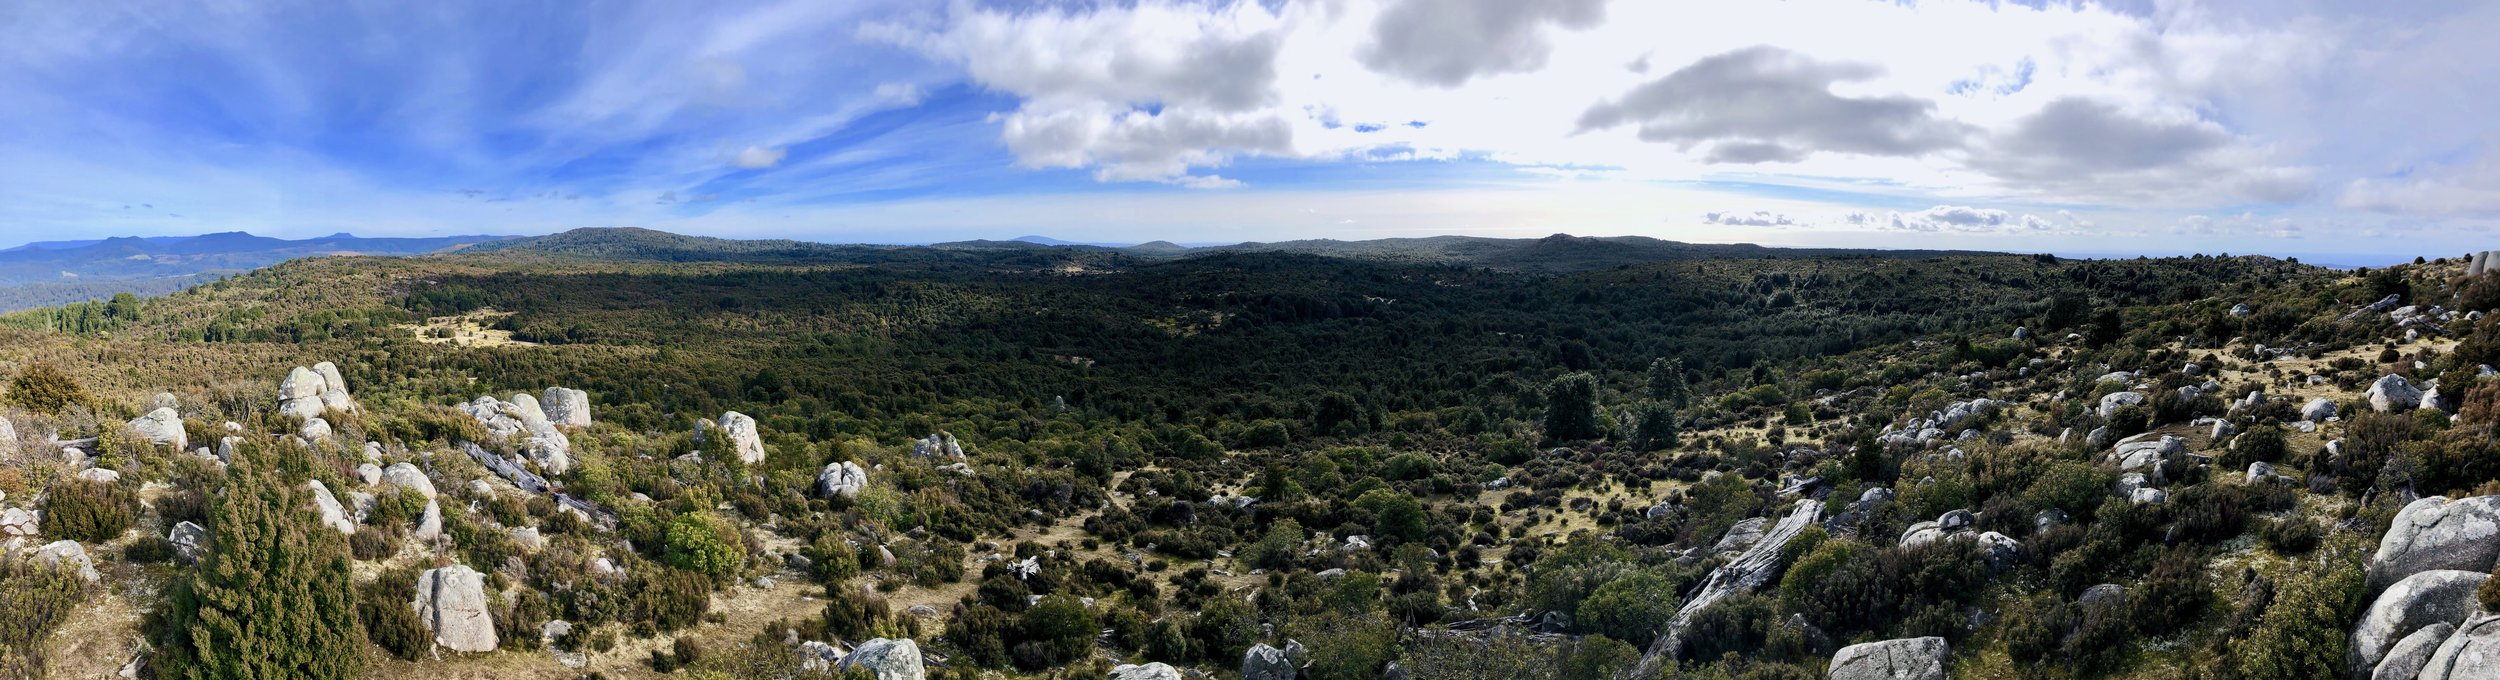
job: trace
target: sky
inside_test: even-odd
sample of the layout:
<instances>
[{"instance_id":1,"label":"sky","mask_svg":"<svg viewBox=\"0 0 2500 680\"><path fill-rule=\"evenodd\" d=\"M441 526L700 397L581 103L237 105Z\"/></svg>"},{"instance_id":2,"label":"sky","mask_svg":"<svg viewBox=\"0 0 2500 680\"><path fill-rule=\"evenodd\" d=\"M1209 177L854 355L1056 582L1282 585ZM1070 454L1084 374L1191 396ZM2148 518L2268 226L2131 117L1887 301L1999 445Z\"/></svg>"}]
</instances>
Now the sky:
<instances>
[{"instance_id":1,"label":"sky","mask_svg":"<svg viewBox=\"0 0 2500 680\"><path fill-rule=\"evenodd\" d=\"M1427 236L1641 235L1682 241L2096 254L2259 253L2368 260L2500 248L2500 147L2500 3L2470 0L2336 1L1469 0L574 2L443 1L416 3L257 0L184 3L23 2L0 7L0 242L242 231L274 236L536 234L603 225L724 236L902 244L1037 234L1080 242L1220 242Z\"/></svg>"}]
</instances>

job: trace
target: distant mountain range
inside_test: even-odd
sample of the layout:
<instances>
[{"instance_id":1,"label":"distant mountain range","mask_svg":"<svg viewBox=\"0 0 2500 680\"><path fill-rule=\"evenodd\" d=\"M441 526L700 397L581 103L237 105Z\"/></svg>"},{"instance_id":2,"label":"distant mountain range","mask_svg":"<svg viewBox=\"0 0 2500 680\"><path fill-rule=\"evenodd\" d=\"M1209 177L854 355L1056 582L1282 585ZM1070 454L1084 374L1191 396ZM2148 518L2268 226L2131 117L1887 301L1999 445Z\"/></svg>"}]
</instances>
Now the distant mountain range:
<instances>
[{"instance_id":1,"label":"distant mountain range","mask_svg":"<svg viewBox=\"0 0 2500 680\"><path fill-rule=\"evenodd\" d=\"M241 231L191 236L139 237L37 242L0 250L0 312L107 297L124 291L142 295L162 294L224 276L303 257L346 255L416 255L450 251L514 237L481 235L422 238L364 238L345 233L295 240L256 236Z\"/></svg>"},{"instance_id":2,"label":"distant mountain range","mask_svg":"<svg viewBox=\"0 0 2500 680\"><path fill-rule=\"evenodd\" d=\"M1584 237L1562 234L1530 239L1448 236L1350 241L1318 240L1186 246L1164 240L1132 245L1073 242L1041 236L939 243L926 246L840 245L791 240L737 240L685 235L640 228L583 228L535 238L481 235L426 238L361 238L346 233L294 241L235 232L179 237L135 237L37 242L0 250L0 312L108 297L126 291L144 296L170 293L203 282L297 258L344 255L404 256L459 252L520 257L672 262L815 263L932 263L1044 269L1078 256L1092 260L1087 266L1232 255L1301 255L1449 265L1544 273L1581 272L1656 261L1720 258L1844 257L1925 258L1974 252L1764 247L1750 244L1695 244L1641 237Z\"/></svg>"},{"instance_id":3,"label":"distant mountain range","mask_svg":"<svg viewBox=\"0 0 2500 680\"><path fill-rule=\"evenodd\" d=\"M638 228L587 228L542 237L511 240L477 246L472 252L507 252L566 258L662 261L722 261L755 262L820 260L867 263L918 259L946 253L1112 254L1147 260L1239 254L1293 254L1463 266L1548 273L1587 271L1645 262L1718 258L1873 257L1914 259L1982 253L1975 251L1778 248L1747 244L1695 244L1641 237L1584 237L1561 234L1531 239L1448 236L1351 241L1313 240L1189 247L1162 240L1134 245L1077 243L1033 235L1010 240L977 240L937 243L922 247L877 245L837 245L785 240L735 240L683 235Z\"/></svg>"}]
</instances>

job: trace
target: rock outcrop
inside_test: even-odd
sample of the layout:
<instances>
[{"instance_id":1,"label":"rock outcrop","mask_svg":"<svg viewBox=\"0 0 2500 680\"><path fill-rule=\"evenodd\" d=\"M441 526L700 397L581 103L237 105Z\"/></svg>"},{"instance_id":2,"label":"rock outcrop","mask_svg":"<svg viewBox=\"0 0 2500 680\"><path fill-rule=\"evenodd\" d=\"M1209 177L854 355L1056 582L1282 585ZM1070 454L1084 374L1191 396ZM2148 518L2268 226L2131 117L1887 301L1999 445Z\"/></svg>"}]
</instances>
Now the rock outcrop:
<instances>
[{"instance_id":1,"label":"rock outcrop","mask_svg":"<svg viewBox=\"0 0 2500 680\"><path fill-rule=\"evenodd\" d=\"M1783 547L1800 532L1819 521L1823 505L1818 500L1802 499L1793 503L1791 512L1746 551L1711 573L1671 620L1667 630L1650 645L1634 673L1634 677L1647 677L1658 672L1662 664L1678 655L1683 642L1682 635L1697 613L1729 595L1760 589L1775 575Z\"/></svg>"},{"instance_id":2,"label":"rock outcrop","mask_svg":"<svg viewBox=\"0 0 2500 680\"><path fill-rule=\"evenodd\" d=\"M342 376L335 365L329 362L321 362L310 368L299 366L292 369L280 385L278 399L280 413L302 419L319 417L332 413L349 413L355 411L357 407Z\"/></svg>"},{"instance_id":3,"label":"rock outcrop","mask_svg":"<svg viewBox=\"0 0 2500 680\"><path fill-rule=\"evenodd\" d=\"M1945 680L1950 648L1941 637L1922 637L1857 644L1842 648L1833 656L1827 676L1831 680Z\"/></svg>"},{"instance_id":4,"label":"rock outcrop","mask_svg":"<svg viewBox=\"0 0 2500 680\"><path fill-rule=\"evenodd\" d=\"M2349 677L2368 678L2396 641L2427 626L2441 623L2456 624L2480 609L2474 592L2489 576L2485 573L2450 570L2430 570L2408 576L2389 587L2371 604L2353 630L2349 640L2347 660Z\"/></svg>"},{"instance_id":5,"label":"rock outcrop","mask_svg":"<svg viewBox=\"0 0 2500 680\"><path fill-rule=\"evenodd\" d=\"M177 449L187 449L189 441L185 426L178 412L170 407L161 407L127 423L132 431L140 437L154 444L169 445Z\"/></svg>"},{"instance_id":6,"label":"rock outcrop","mask_svg":"<svg viewBox=\"0 0 2500 680\"><path fill-rule=\"evenodd\" d=\"M724 413L718 421L707 421L698 431L698 440L708 447L726 447L733 452L742 463L753 465L763 462L766 456L756 421L752 417L734 411Z\"/></svg>"},{"instance_id":7,"label":"rock outcrop","mask_svg":"<svg viewBox=\"0 0 2500 680\"><path fill-rule=\"evenodd\" d=\"M913 455L920 457L941 457L961 460L965 457L965 453L954 435L946 431L939 431L923 439L914 441Z\"/></svg>"},{"instance_id":8,"label":"rock outcrop","mask_svg":"<svg viewBox=\"0 0 2500 680\"><path fill-rule=\"evenodd\" d=\"M545 391L541 401L544 417L555 425L570 427L589 427L592 423L591 408L585 391L562 387L550 387Z\"/></svg>"},{"instance_id":9,"label":"rock outcrop","mask_svg":"<svg viewBox=\"0 0 2500 680\"><path fill-rule=\"evenodd\" d=\"M2423 400L2423 392L2400 375L2387 375L2380 378L2369 387L2365 395L2374 410L2384 413L2408 411L2418 407Z\"/></svg>"},{"instance_id":10,"label":"rock outcrop","mask_svg":"<svg viewBox=\"0 0 2500 680\"><path fill-rule=\"evenodd\" d=\"M2395 517L2368 566L2368 583L2373 592L2419 572L2445 569L2489 573L2500 558L2500 496L2482 496L2451 501L2443 497L2422 498L2404 507Z\"/></svg>"},{"instance_id":11,"label":"rock outcrop","mask_svg":"<svg viewBox=\"0 0 2500 680\"><path fill-rule=\"evenodd\" d=\"M549 474L561 475L570 469L570 439L550 421L535 398L525 394L516 394L508 401L484 396L461 406L462 410L477 419L495 441L514 445L531 461Z\"/></svg>"},{"instance_id":12,"label":"rock outcrop","mask_svg":"<svg viewBox=\"0 0 2500 680\"><path fill-rule=\"evenodd\" d=\"M866 488L868 484L867 471L854 462L843 461L826 465L817 477L817 490L820 497L831 498L838 496L845 498L855 497L858 492Z\"/></svg>"},{"instance_id":13,"label":"rock outcrop","mask_svg":"<svg viewBox=\"0 0 2500 680\"><path fill-rule=\"evenodd\" d=\"M2454 632L2455 627L2452 623L2442 622L2423 627L2404 637L2388 648L2387 652L2367 677L2371 680L2415 680L2440 645Z\"/></svg>"},{"instance_id":14,"label":"rock outcrop","mask_svg":"<svg viewBox=\"0 0 2500 680\"><path fill-rule=\"evenodd\" d=\"M436 645L460 652L485 652L495 650L498 642L485 591L483 574L465 565L455 564L425 571L419 576L411 604L423 624L434 633Z\"/></svg>"},{"instance_id":15,"label":"rock outcrop","mask_svg":"<svg viewBox=\"0 0 2500 680\"><path fill-rule=\"evenodd\" d=\"M1243 680L1294 680L1297 674L1297 670L1283 650L1261 643L1253 646L1245 652L1240 669Z\"/></svg>"},{"instance_id":16,"label":"rock outcrop","mask_svg":"<svg viewBox=\"0 0 2500 680\"><path fill-rule=\"evenodd\" d=\"M838 670L847 673L860 668L873 674L877 680L925 680L926 674L922 655L916 643L910 639L895 639L877 638L861 644L839 662Z\"/></svg>"},{"instance_id":17,"label":"rock outcrop","mask_svg":"<svg viewBox=\"0 0 2500 680\"><path fill-rule=\"evenodd\" d=\"M2419 674L2419 680L2500 680L2500 614L2477 614L2460 625L2434 652Z\"/></svg>"}]
</instances>

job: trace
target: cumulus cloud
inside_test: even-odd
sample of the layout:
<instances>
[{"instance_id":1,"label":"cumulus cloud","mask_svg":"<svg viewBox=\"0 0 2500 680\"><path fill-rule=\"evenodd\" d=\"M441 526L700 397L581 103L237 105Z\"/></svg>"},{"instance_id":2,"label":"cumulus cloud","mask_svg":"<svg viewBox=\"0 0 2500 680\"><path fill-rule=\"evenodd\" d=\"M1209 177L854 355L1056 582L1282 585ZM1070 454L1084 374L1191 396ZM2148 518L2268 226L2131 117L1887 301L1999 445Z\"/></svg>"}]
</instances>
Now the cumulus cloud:
<instances>
[{"instance_id":1,"label":"cumulus cloud","mask_svg":"<svg viewBox=\"0 0 2500 680\"><path fill-rule=\"evenodd\" d=\"M1684 149L1707 145L1706 161L1717 163L1796 162L1817 151L1886 156L1913 156L1957 146L1966 132L1964 125L1935 116L1934 103L1906 96L1846 97L1832 91L1835 84L1876 78L1883 70L1870 64L1825 62L1775 46L1758 46L1708 57L1634 89L1619 98L1594 104L1579 117L1578 127L1582 132L1634 125L1641 140L1674 144Z\"/></svg>"},{"instance_id":2,"label":"cumulus cloud","mask_svg":"<svg viewBox=\"0 0 2500 680\"><path fill-rule=\"evenodd\" d=\"M863 36L916 49L933 57L960 63L976 83L1020 97L1018 109L991 117L1019 164L1030 167L1097 168L1095 176L1103 181L1162 181L1194 186L1229 185L1223 178L1190 176L1192 167L1217 166L1241 154L1279 154L1291 151L1291 128L1268 109L1276 100L1277 17L1255 3L1239 3L1211 12L1201 5L1148 1L1129 7L1055 8L1021 12L956 5L944 25L933 29L881 23L864 26Z\"/></svg>"},{"instance_id":3,"label":"cumulus cloud","mask_svg":"<svg viewBox=\"0 0 2500 680\"><path fill-rule=\"evenodd\" d=\"M1798 223L1785 215L1759 210L1747 213L1741 212L1708 212L1702 217L1705 223L1729 226L1740 226L1774 228L1794 226Z\"/></svg>"},{"instance_id":4,"label":"cumulus cloud","mask_svg":"<svg viewBox=\"0 0 2500 680\"><path fill-rule=\"evenodd\" d=\"M2427 216L2484 216L2500 214L2500 156L2487 152L2479 162L2461 167L2435 167L2393 178L2361 178L2350 181L2336 200L2341 207L2398 215Z\"/></svg>"},{"instance_id":5,"label":"cumulus cloud","mask_svg":"<svg viewBox=\"0 0 2500 680\"><path fill-rule=\"evenodd\" d=\"M1359 58L1368 68L1437 87L1457 87L1476 77L1537 71L1545 66L1551 47L1547 24L1569 29L1595 28L1604 18L1604 0L1400 0L1381 13L1372 25L1373 42L1362 49Z\"/></svg>"},{"instance_id":6,"label":"cumulus cloud","mask_svg":"<svg viewBox=\"0 0 2500 680\"><path fill-rule=\"evenodd\" d=\"M758 146L748 146L736 154L733 162L737 167L747 169L761 169L775 167L787 156L787 149Z\"/></svg>"}]
</instances>

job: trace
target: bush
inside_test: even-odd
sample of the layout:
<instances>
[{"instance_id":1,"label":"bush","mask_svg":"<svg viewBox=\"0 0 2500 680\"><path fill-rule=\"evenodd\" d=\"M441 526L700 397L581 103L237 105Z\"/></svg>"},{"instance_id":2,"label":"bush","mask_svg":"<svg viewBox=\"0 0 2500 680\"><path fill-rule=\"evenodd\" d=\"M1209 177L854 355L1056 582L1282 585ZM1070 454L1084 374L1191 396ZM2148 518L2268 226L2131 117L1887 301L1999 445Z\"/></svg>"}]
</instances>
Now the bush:
<instances>
[{"instance_id":1,"label":"bush","mask_svg":"<svg viewBox=\"0 0 2500 680\"><path fill-rule=\"evenodd\" d=\"M633 593L633 610L639 621L650 625L660 631L670 631L694 625L708 609L711 581L702 574L675 569L648 568L637 570L629 587Z\"/></svg>"},{"instance_id":2,"label":"bush","mask_svg":"<svg viewBox=\"0 0 2500 680\"><path fill-rule=\"evenodd\" d=\"M1651 640L1659 635L1676 612L1680 601L1676 584L1653 572L1644 570L1633 572L1600 586L1580 604L1573 622L1583 630L1619 640Z\"/></svg>"},{"instance_id":3,"label":"bush","mask_svg":"<svg viewBox=\"0 0 2500 680\"><path fill-rule=\"evenodd\" d=\"M744 568L747 557L744 542L735 525L716 518L707 513L682 513L668 523L664 538L666 559L671 566L725 580L733 578Z\"/></svg>"},{"instance_id":4,"label":"bush","mask_svg":"<svg viewBox=\"0 0 2500 680\"><path fill-rule=\"evenodd\" d=\"M1060 595L1046 598L1025 611L1018 624L1023 640L1012 649L1017 666L1032 670L1038 670L1080 659L1089 653L1101 628L1090 610L1073 596Z\"/></svg>"},{"instance_id":5,"label":"bush","mask_svg":"<svg viewBox=\"0 0 2500 680\"><path fill-rule=\"evenodd\" d=\"M48 363L38 362L28 366L12 380L7 396L10 401L32 410L56 414L68 405L88 403L91 399L83 387L66 373Z\"/></svg>"},{"instance_id":6,"label":"bush","mask_svg":"<svg viewBox=\"0 0 2500 680\"><path fill-rule=\"evenodd\" d=\"M72 478L56 482L47 491L41 521L41 530L45 535L91 543L107 542L121 536L133 523L139 507L137 496L122 484L91 482Z\"/></svg>"},{"instance_id":7,"label":"bush","mask_svg":"<svg viewBox=\"0 0 2500 680\"><path fill-rule=\"evenodd\" d=\"M73 572L45 568L20 560L0 560L0 674L9 677L41 677L43 670L43 643L57 627L66 621L84 598L83 582Z\"/></svg>"},{"instance_id":8,"label":"bush","mask_svg":"<svg viewBox=\"0 0 2500 680\"><path fill-rule=\"evenodd\" d=\"M2362 566L2370 551L2356 538L2342 538L2330 545L2327 554L2310 568L2286 577L2272 605L2267 607L2256 628L2246 636L2232 640L2229 647L2238 671L2247 678L2331 677L2345 673L2346 629L2363 608L2366 583Z\"/></svg>"},{"instance_id":9,"label":"bush","mask_svg":"<svg viewBox=\"0 0 2500 680\"><path fill-rule=\"evenodd\" d=\"M434 638L408 604L414 598L413 586L418 575L407 568L381 574L377 579L358 588L358 611L368 639L397 658L408 661L417 661L432 648Z\"/></svg>"},{"instance_id":10,"label":"bush","mask_svg":"<svg viewBox=\"0 0 2500 680\"><path fill-rule=\"evenodd\" d=\"M391 533L377 528L370 527L349 537L351 552L357 560L377 560L389 557L397 553L399 546L399 539Z\"/></svg>"}]
</instances>

